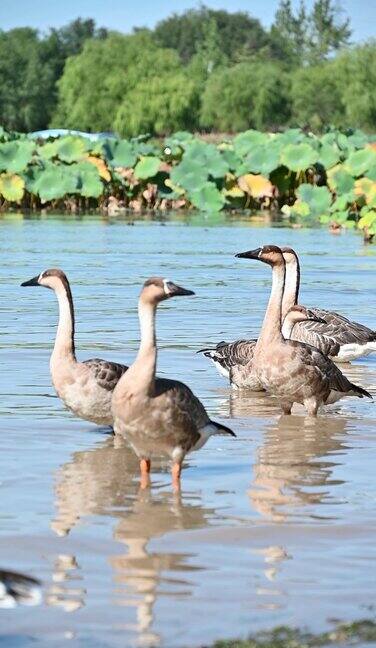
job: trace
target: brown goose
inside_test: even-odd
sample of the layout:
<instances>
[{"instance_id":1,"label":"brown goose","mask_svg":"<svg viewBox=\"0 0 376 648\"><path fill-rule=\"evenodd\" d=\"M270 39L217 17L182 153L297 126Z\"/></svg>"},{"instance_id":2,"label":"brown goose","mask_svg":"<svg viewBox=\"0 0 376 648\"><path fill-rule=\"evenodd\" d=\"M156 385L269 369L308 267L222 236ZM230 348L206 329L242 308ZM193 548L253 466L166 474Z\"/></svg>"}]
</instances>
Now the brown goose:
<instances>
[{"instance_id":1,"label":"brown goose","mask_svg":"<svg viewBox=\"0 0 376 648\"><path fill-rule=\"evenodd\" d=\"M95 358L82 362L77 361L75 351L74 336L75 326L74 309L72 295L68 279L61 269L48 269L28 281L23 282L20 286L42 286L54 290L59 303L59 322L54 347L50 361L50 369L53 385L58 396L73 413L81 418L99 425L113 425L113 420L111 406L112 393L119 379L128 368L124 365Z\"/></svg>"},{"instance_id":2,"label":"brown goose","mask_svg":"<svg viewBox=\"0 0 376 648\"><path fill-rule=\"evenodd\" d=\"M140 347L136 359L119 381L113 393L112 404L115 434L119 434L126 438L140 459L141 484L144 488L149 482L150 462L153 455L166 455L173 461L172 472L174 488L179 488L182 461L188 452L201 448L212 434L226 434L235 435L230 429L223 425L210 420L203 405L187 386L179 381L156 377L157 348L156 344L155 321L156 310L159 303L174 296L194 294L191 290L187 290L166 279L156 277L146 281L141 292L138 305L141 335Z\"/></svg>"},{"instance_id":3,"label":"brown goose","mask_svg":"<svg viewBox=\"0 0 376 648\"><path fill-rule=\"evenodd\" d=\"M301 342L284 339L281 330L282 306L285 278L285 263L281 248L271 245L235 255L241 258L256 259L271 266L273 273L272 288L260 335L255 346L252 367L264 388L278 399L285 414L290 414L294 402L303 404L309 416L316 416L320 405L335 402L345 396L372 397L366 390L351 383L331 360L322 354L317 348Z\"/></svg>"},{"instance_id":4,"label":"brown goose","mask_svg":"<svg viewBox=\"0 0 376 648\"><path fill-rule=\"evenodd\" d=\"M361 324L349 320L341 315L334 312L319 308L311 308L312 312L318 315L325 322L301 322L296 324L291 331L291 339L308 343L318 348L323 353L340 362L348 362L376 351L376 332ZM300 268L298 256L292 248L283 246L282 250L286 265L286 277L282 308L282 318L291 306L298 303L300 282Z\"/></svg>"}]
</instances>

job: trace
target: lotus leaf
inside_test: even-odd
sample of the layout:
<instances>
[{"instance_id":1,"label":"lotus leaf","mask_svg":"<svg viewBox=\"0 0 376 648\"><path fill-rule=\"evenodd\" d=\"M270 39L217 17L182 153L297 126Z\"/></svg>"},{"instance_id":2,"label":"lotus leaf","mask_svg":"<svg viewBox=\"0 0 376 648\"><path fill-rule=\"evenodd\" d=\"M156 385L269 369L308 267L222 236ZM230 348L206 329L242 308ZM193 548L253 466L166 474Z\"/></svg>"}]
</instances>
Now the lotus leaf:
<instances>
[{"instance_id":1,"label":"lotus leaf","mask_svg":"<svg viewBox=\"0 0 376 648\"><path fill-rule=\"evenodd\" d=\"M352 148L359 149L363 149L361 148L365 147L368 142L368 136L364 133L362 131L356 130L354 133L347 138L348 145Z\"/></svg>"},{"instance_id":2,"label":"lotus leaf","mask_svg":"<svg viewBox=\"0 0 376 648\"><path fill-rule=\"evenodd\" d=\"M265 133L253 130L248 130L236 136L233 141L234 150L238 156L243 157L252 151L252 149L256 146L264 144L269 140L269 135Z\"/></svg>"},{"instance_id":3,"label":"lotus leaf","mask_svg":"<svg viewBox=\"0 0 376 648\"><path fill-rule=\"evenodd\" d=\"M329 210L332 201L332 197L329 189L325 186L317 186L306 183L302 183L297 190L297 195L300 201L307 203L309 207L310 215L315 216L321 215Z\"/></svg>"},{"instance_id":4,"label":"lotus leaf","mask_svg":"<svg viewBox=\"0 0 376 648\"><path fill-rule=\"evenodd\" d=\"M246 158L243 166L247 166L247 171L253 173L259 173L267 175L277 168L279 164L280 151L278 146L273 145L273 143L268 143L270 144L255 146Z\"/></svg>"},{"instance_id":5,"label":"lotus leaf","mask_svg":"<svg viewBox=\"0 0 376 648\"><path fill-rule=\"evenodd\" d=\"M170 179L174 184L182 187L188 191L193 191L206 185L208 176L208 171L195 160L183 158L179 165L172 168L170 175Z\"/></svg>"},{"instance_id":6,"label":"lotus leaf","mask_svg":"<svg viewBox=\"0 0 376 648\"><path fill-rule=\"evenodd\" d=\"M107 140L103 147L105 157L112 167L124 167L128 168L134 166L137 159L137 155L132 144L126 140L122 140L118 141L114 140Z\"/></svg>"},{"instance_id":7,"label":"lotus leaf","mask_svg":"<svg viewBox=\"0 0 376 648\"><path fill-rule=\"evenodd\" d=\"M74 166L73 172L77 175L77 189L81 196L88 198L98 198L103 192L103 183L101 182L99 172L96 166L95 166L89 162L83 161Z\"/></svg>"},{"instance_id":8,"label":"lotus leaf","mask_svg":"<svg viewBox=\"0 0 376 648\"><path fill-rule=\"evenodd\" d=\"M318 154L308 143L303 143L299 144L290 144L285 147L281 155L281 163L294 172L303 171L314 165L318 159Z\"/></svg>"},{"instance_id":9,"label":"lotus leaf","mask_svg":"<svg viewBox=\"0 0 376 648\"><path fill-rule=\"evenodd\" d=\"M352 204L356 199L355 193L352 191L349 192L344 194L339 195L331 206L330 211L337 211L337 210L341 211L346 209L348 204Z\"/></svg>"},{"instance_id":10,"label":"lotus leaf","mask_svg":"<svg viewBox=\"0 0 376 648\"><path fill-rule=\"evenodd\" d=\"M220 211L224 205L225 201L224 197L218 190L216 186L213 182L207 181L205 185L189 193L190 202L198 209L208 212L213 212Z\"/></svg>"},{"instance_id":11,"label":"lotus leaf","mask_svg":"<svg viewBox=\"0 0 376 648\"><path fill-rule=\"evenodd\" d=\"M153 178L157 173L161 164L161 159L158 157L151 156L147 156L140 159L136 165L134 171L135 176L140 179L144 179Z\"/></svg>"},{"instance_id":12,"label":"lotus leaf","mask_svg":"<svg viewBox=\"0 0 376 648\"><path fill-rule=\"evenodd\" d=\"M88 149L88 142L84 138L71 135L56 139L56 153L60 160L68 163L75 162L79 160L83 157L85 153Z\"/></svg>"},{"instance_id":13,"label":"lotus leaf","mask_svg":"<svg viewBox=\"0 0 376 648\"><path fill-rule=\"evenodd\" d=\"M19 173L25 170L27 166L31 161L35 145L33 142L27 141L21 141L13 141L0 144L0 171L6 171L10 173Z\"/></svg>"},{"instance_id":14,"label":"lotus leaf","mask_svg":"<svg viewBox=\"0 0 376 648\"><path fill-rule=\"evenodd\" d=\"M170 189L170 193L169 195L172 193L176 195L176 196L180 196L184 194L185 190L172 182L170 178L165 179L165 185Z\"/></svg>"},{"instance_id":15,"label":"lotus leaf","mask_svg":"<svg viewBox=\"0 0 376 648\"><path fill-rule=\"evenodd\" d=\"M369 168L366 175L369 178L372 180L376 181L376 163Z\"/></svg>"},{"instance_id":16,"label":"lotus leaf","mask_svg":"<svg viewBox=\"0 0 376 648\"><path fill-rule=\"evenodd\" d=\"M237 172L237 170L240 166L242 163L241 159L237 156L234 150L230 148L227 148L222 150L221 154L226 163L227 163L229 170Z\"/></svg>"},{"instance_id":17,"label":"lotus leaf","mask_svg":"<svg viewBox=\"0 0 376 648\"><path fill-rule=\"evenodd\" d=\"M328 183L329 187L339 195L350 192L354 189L354 178L349 172L344 169L342 165L338 165L329 170L327 175L328 179Z\"/></svg>"},{"instance_id":18,"label":"lotus leaf","mask_svg":"<svg viewBox=\"0 0 376 648\"><path fill-rule=\"evenodd\" d=\"M300 129L296 128L297 129L289 129L284 132L279 134L275 136L276 140L277 138L284 147L288 144L297 144L302 142L307 139L305 134Z\"/></svg>"},{"instance_id":19,"label":"lotus leaf","mask_svg":"<svg viewBox=\"0 0 376 648\"><path fill-rule=\"evenodd\" d=\"M376 209L371 209L364 214L359 221L358 226L361 229L367 229L368 233L375 235L376 233Z\"/></svg>"},{"instance_id":20,"label":"lotus leaf","mask_svg":"<svg viewBox=\"0 0 376 648\"><path fill-rule=\"evenodd\" d=\"M376 152L371 148L364 148L364 149L352 152L346 161L346 167L351 174L355 177L358 177L366 173L376 162Z\"/></svg>"},{"instance_id":21,"label":"lotus leaf","mask_svg":"<svg viewBox=\"0 0 376 648\"><path fill-rule=\"evenodd\" d=\"M372 207L376 207L376 182L368 178L363 178L356 180L354 191L357 196L364 196L365 198L366 204Z\"/></svg>"},{"instance_id":22,"label":"lotus leaf","mask_svg":"<svg viewBox=\"0 0 376 648\"><path fill-rule=\"evenodd\" d=\"M311 212L309 204L306 202L301 200L297 200L291 208L290 208L288 213L294 215L305 217L312 215Z\"/></svg>"},{"instance_id":23,"label":"lotus leaf","mask_svg":"<svg viewBox=\"0 0 376 648\"><path fill-rule=\"evenodd\" d=\"M319 155L318 162L326 169L330 169L338 163L340 158L338 150L336 147L327 144L323 144L319 150Z\"/></svg>"},{"instance_id":24,"label":"lotus leaf","mask_svg":"<svg viewBox=\"0 0 376 648\"><path fill-rule=\"evenodd\" d=\"M93 164L97 169L100 176L102 178L108 182L110 182L112 178L105 161L100 158L93 156L89 156L85 159L90 163Z\"/></svg>"},{"instance_id":25,"label":"lotus leaf","mask_svg":"<svg viewBox=\"0 0 376 648\"><path fill-rule=\"evenodd\" d=\"M9 173L5 173L0 175L0 193L7 201L12 202L19 202L23 198L25 187L25 183L23 179L18 175Z\"/></svg>"},{"instance_id":26,"label":"lotus leaf","mask_svg":"<svg viewBox=\"0 0 376 648\"><path fill-rule=\"evenodd\" d=\"M33 191L39 195L42 203L59 199L64 197L69 194L75 193L77 189L77 175L72 166L60 165L50 163L43 169L36 171L33 186ZM28 182L28 187L30 186Z\"/></svg>"},{"instance_id":27,"label":"lotus leaf","mask_svg":"<svg viewBox=\"0 0 376 648\"><path fill-rule=\"evenodd\" d=\"M214 145L197 140L189 144L186 149L182 160L192 160L205 168L208 174L215 178L223 177L229 170L229 166L225 159Z\"/></svg>"},{"instance_id":28,"label":"lotus leaf","mask_svg":"<svg viewBox=\"0 0 376 648\"><path fill-rule=\"evenodd\" d=\"M255 198L259 198L267 196L269 197L273 196L273 186L269 180L265 177L261 175L248 174L241 176L238 180L239 187L245 192Z\"/></svg>"}]
</instances>

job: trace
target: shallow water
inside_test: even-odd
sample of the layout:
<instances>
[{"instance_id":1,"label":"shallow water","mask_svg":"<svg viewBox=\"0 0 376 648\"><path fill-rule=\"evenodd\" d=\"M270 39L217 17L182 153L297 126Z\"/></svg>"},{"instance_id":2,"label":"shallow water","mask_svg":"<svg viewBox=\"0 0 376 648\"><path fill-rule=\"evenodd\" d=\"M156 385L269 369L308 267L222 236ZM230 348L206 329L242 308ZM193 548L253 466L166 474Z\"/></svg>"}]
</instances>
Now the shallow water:
<instances>
[{"instance_id":1,"label":"shallow water","mask_svg":"<svg viewBox=\"0 0 376 648\"><path fill-rule=\"evenodd\" d=\"M315 422L308 422L299 407L291 417L281 417L274 401L260 394L247 398L234 394L205 358L195 355L195 351L210 342L257 334L268 297L271 276L267 266L234 258L234 253L266 243L289 244L302 254L302 303L332 308L372 326L376 320L374 296L376 249L364 246L353 232L334 237L322 230L293 230L222 218L213 224L202 217L181 217L161 223L137 221L131 228L125 221L49 217L30 221L14 214L0 218L0 327L1 389L0 486L1 508L0 543L1 567L23 571L43 580L46 601L41 607L0 610L0 643L7 646L47 645L102 646L198 646L218 638L239 636L282 623L322 630L334 619L348 620L372 615L376 588L374 579L376 508L374 403L350 398L326 409ZM55 396L49 378L49 359L57 322L57 304L52 292L35 288L21 289L18 284L50 266L61 266L72 280L77 316L77 348L80 359L98 356L130 363L138 345L136 302L141 282L150 275L163 275L197 292L197 296L163 304L158 316L159 372L186 381L202 399L211 415L233 427L238 438L213 437L201 451L189 457L182 474L182 496L172 494L167 466L154 465L151 491L139 492L137 463L130 451L117 445L107 433L70 415ZM376 394L376 355L345 367L349 377Z\"/></svg>"}]
</instances>

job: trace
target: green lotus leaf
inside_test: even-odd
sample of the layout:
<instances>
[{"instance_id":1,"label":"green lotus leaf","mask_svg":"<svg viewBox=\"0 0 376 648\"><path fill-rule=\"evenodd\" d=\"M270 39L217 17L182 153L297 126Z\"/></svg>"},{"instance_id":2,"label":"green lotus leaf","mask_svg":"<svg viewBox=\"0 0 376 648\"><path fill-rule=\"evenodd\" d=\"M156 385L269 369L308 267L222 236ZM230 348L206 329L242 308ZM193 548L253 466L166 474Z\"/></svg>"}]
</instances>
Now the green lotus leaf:
<instances>
[{"instance_id":1,"label":"green lotus leaf","mask_svg":"<svg viewBox=\"0 0 376 648\"><path fill-rule=\"evenodd\" d=\"M112 167L123 167L127 168L132 167L135 165L137 158L137 154L132 143L126 140L109 140L104 143L103 148L104 155L106 159Z\"/></svg>"},{"instance_id":2,"label":"green lotus leaf","mask_svg":"<svg viewBox=\"0 0 376 648\"><path fill-rule=\"evenodd\" d=\"M346 209L348 205L349 204L353 203L356 199L356 197L353 191L350 191L350 192L339 195L331 206L330 211L337 211L337 210L341 211Z\"/></svg>"},{"instance_id":3,"label":"green lotus leaf","mask_svg":"<svg viewBox=\"0 0 376 648\"><path fill-rule=\"evenodd\" d=\"M337 132L336 137L336 141L338 146L341 150L346 151L351 150L352 146L351 147L351 142L348 141L348 137L345 134Z\"/></svg>"},{"instance_id":4,"label":"green lotus leaf","mask_svg":"<svg viewBox=\"0 0 376 648\"><path fill-rule=\"evenodd\" d=\"M375 165L376 161L376 152L371 148L364 148L364 149L355 151L351 153L346 161L346 167L351 174L355 177L358 177L367 173L368 170Z\"/></svg>"},{"instance_id":5,"label":"green lotus leaf","mask_svg":"<svg viewBox=\"0 0 376 648\"><path fill-rule=\"evenodd\" d=\"M279 146L274 146L271 144L255 146L253 149L244 161L243 167L247 167L247 173L260 173L263 175L267 175L277 168L279 165L279 159L280 155Z\"/></svg>"},{"instance_id":6,"label":"green lotus leaf","mask_svg":"<svg viewBox=\"0 0 376 648\"><path fill-rule=\"evenodd\" d=\"M153 178L157 173L161 164L161 160L159 157L151 156L147 156L140 159L136 165L134 171L135 176L140 179L144 179Z\"/></svg>"},{"instance_id":7,"label":"green lotus leaf","mask_svg":"<svg viewBox=\"0 0 376 648\"><path fill-rule=\"evenodd\" d=\"M235 151L231 148L226 148L221 151L221 154L223 158L227 164L230 171L234 171L238 174L236 175L242 175L237 173L238 168L242 163L241 159L236 155Z\"/></svg>"},{"instance_id":8,"label":"green lotus leaf","mask_svg":"<svg viewBox=\"0 0 376 648\"><path fill-rule=\"evenodd\" d=\"M318 161L325 169L329 169L336 165L339 162L340 158L339 152L337 148L333 146L327 144L323 144L318 152L319 154Z\"/></svg>"},{"instance_id":9,"label":"green lotus leaf","mask_svg":"<svg viewBox=\"0 0 376 648\"><path fill-rule=\"evenodd\" d=\"M2 143L0 143L0 171L6 171L10 173L19 173L25 170L27 166L31 161L35 145L34 143L26 140L18 140Z\"/></svg>"},{"instance_id":10,"label":"green lotus leaf","mask_svg":"<svg viewBox=\"0 0 376 648\"><path fill-rule=\"evenodd\" d=\"M170 178L172 183L182 187L189 192L203 187L207 183L208 173L206 169L198 162L192 159L183 159L178 166L173 167L170 173Z\"/></svg>"},{"instance_id":11,"label":"green lotus leaf","mask_svg":"<svg viewBox=\"0 0 376 648\"><path fill-rule=\"evenodd\" d=\"M190 202L198 209L208 212L213 212L220 211L223 207L225 202L225 198L218 190L216 186L213 182L207 182L204 186L194 190L195 191L190 192L189 197Z\"/></svg>"},{"instance_id":12,"label":"green lotus leaf","mask_svg":"<svg viewBox=\"0 0 376 648\"><path fill-rule=\"evenodd\" d=\"M299 144L290 144L285 147L281 155L281 163L294 172L303 171L314 165L318 159L318 154L308 143L303 143Z\"/></svg>"},{"instance_id":13,"label":"green lotus leaf","mask_svg":"<svg viewBox=\"0 0 376 648\"><path fill-rule=\"evenodd\" d=\"M366 134L359 130L356 130L352 135L348 136L347 140L348 144L351 148L357 149L361 149L365 147L367 144L369 140L369 138Z\"/></svg>"},{"instance_id":14,"label":"green lotus leaf","mask_svg":"<svg viewBox=\"0 0 376 648\"><path fill-rule=\"evenodd\" d=\"M270 139L268 134L253 130L249 130L239 134L234 138L233 142L234 150L238 156L243 157L251 152L254 147L260 145L264 144Z\"/></svg>"},{"instance_id":15,"label":"green lotus leaf","mask_svg":"<svg viewBox=\"0 0 376 648\"><path fill-rule=\"evenodd\" d=\"M289 129L282 133L276 135L274 139L278 139L283 146L285 146L288 144L297 144L305 141L307 138L304 132L301 129L296 128L292 129Z\"/></svg>"},{"instance_id":16,"label":"green lotus leaf","mask_svg":"<svg viewBox=\"0 0 376 648\"><path fill-rule=\"evenodd\" d=\"M329 190L326 186L318 186L305 183L299 186L296 193L299 200L308 204L310 211L310 215L314 216L318 216L328 211L332 201L332 196Z\"/></svg>"},{"instance_id":17,"label":"green lotus leaf","mask_svg":"<svg viewBox=\"0 0 376 648\"><path fill-rule=\"evenodd\" d=\"M328 174L328 183L329 187L339 195L348 193L352 191L354 187L355 182L353 176L341 166L339 164L337 167L333 167Z\"/></svg>"},{"instance_id":18,"label":"green lotus leaf","mask_svg":"<svg viewBox=\"0 0 376 648\"><path fill-rule=\"evenodd\" d=\"M182 160L191 160L199 164L206 169L208 175L210 175L214 178L219 178L224 176L229 170L229 166L226 160L219 151L213 144L208 144L202 141L196 140L189 144L186 149Z\"/></svg>"},{"instance_id":19,"label":"green lotus leaf","mask_svg":"<svg viewBox=\"0 0 376 648\"><path fill-rule=\"evenodd\" d=\"M367 171L366 176L370 179L374 181L376 181L376 161Z\"/></svg>"},{"instance_id":20,"label":"green lotus leaf","mask_svg":"<svg viewBox=\"0 0 376 648\"><path fill-rule=\"evenodd\" d=\"M100 178L99 170L89 162L85 162L83 161L72 167L71 170L76 176L77 180L77 193L86 198L97 198L103 194L104 186Z\"/></svg>"},{"instance_id":21,"label":"green lotus leaf","mask_svg":"<svg viewBox=\"0 0 376 648\"><path fill-rule=\"evenodd\" d=\"M310 205L306 202L301 200L297 200L291 208L290 208L288 213L293 215L297 215L302 217L306 217L310 215L311 215Z\"/></svg>"},{"instance_id":22,"label":"green lotus leaf","mask_svg":"<svg viewBox=\"0 0 376 648\"><path fill-rule=\"evenodd\" d=\"M60 160L68 163L75 162L81 159L84 155L88 149L88 142L84 138L76 136L71 135L67 135L56 140L56 153Z\"/></svg>"},{"instance_id":23,"label":"green lotus leaf","mask_svg":"<svg viewBox=\"0 0 376 648\"><path fill-rule=\"evenodd\" d=\"M25 187L25 183L23 179L18 175L9 173L5 173L0 175L0 193L7 201L12 202L19 202L23 198Z\"/></svg>"},{"instance_id":24,"label":"green lotus leaf","mask_svg":"<svg viewBox=\"0 0 376 648\"><path fill-rule=\"evenodd\" d=\"M39 195L42 203L62 198L77 191L77 185L78 181L75 169L71 166L55 164L50 163L43 168L34 171L34 178L27 182L27 187L33 186L33 193Z\"/></svg>"}]
</instances>

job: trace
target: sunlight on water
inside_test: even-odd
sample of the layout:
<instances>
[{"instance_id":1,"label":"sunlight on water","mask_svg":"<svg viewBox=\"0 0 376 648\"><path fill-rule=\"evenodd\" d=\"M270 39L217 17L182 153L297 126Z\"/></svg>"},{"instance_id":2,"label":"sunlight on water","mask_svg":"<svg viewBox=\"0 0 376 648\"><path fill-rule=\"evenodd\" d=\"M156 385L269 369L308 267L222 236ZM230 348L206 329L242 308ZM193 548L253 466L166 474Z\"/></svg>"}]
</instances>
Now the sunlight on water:
<instances>
[{"instance_id":1,"label":"sunlight on water","mask_svg":"<svg viewBox=\"0 0 376 648\"><path fill-rule=\"evenodd\" d=\"M244 636L251 631L284 623L320 630L330 618L347 619L363 617L374 599L375 521L376 512L374 403L350 398L326 409L314 423L306 420L299 406L291 417L281 417L276 403L261 393L250 397L232 392L208 361L194 352L211 342L257 335L266 305L271 280L269 268L235 259L234 253L264 244L291 245L302 255L302 304L331 308L371 326L375 323L374 285L376 250L362 246L361 239L351 232L334 237L321 230L291 230L220 215L214 223L202 216L180 215L163 221L111 221L97 217L27 219L13 214L0 216L0 291L1 417L0 464L1 524L0 537L1 567L23 571L43 580L44 600L43 606L0 611L3 638L11 645L60 644L65 639L81 646L198 646L220 637ZM19 283L52 266L61 266L71 280L76 307L78 356L83 359L97 356L130 363L138 347L137 297L142 283L150 275L162 275L196 291L196 297L163 304L158 314L159 373L185 380L202 399L211 415L223 420L237 432L237 439L213 437L202 451L188 458L183 471L181 496L172 493L167 465L154 464L151 491L139 491L138 466L133 453L104 431L71 416L55 396L49 378L49 362L57 321L57 304L52 291L20 288ZM371 356L345 368L350 378L376 394L376 357Z\"/></svg>"}]
</instances>

